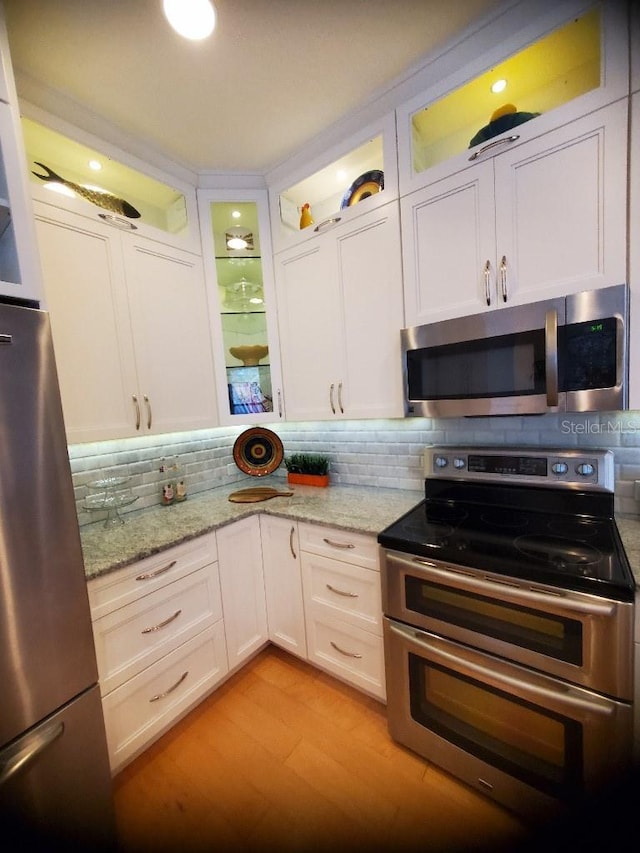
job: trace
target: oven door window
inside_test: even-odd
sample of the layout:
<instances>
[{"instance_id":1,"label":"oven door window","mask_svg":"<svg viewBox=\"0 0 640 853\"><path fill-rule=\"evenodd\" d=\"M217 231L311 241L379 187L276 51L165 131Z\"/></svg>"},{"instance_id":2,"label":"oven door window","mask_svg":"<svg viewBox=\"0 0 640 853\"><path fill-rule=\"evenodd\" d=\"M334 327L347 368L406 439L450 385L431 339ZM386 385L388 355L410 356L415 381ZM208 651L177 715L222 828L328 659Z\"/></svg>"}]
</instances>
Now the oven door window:
<instances>
[{"instance_id":1,"label":"oven door window","mask_svg":"<svg viewBox=\"0 0 640 853\"><path fill-rule=\"evenodd\" d=\"M405 579L405 594L406 606L409 610L437 620L443 623L455 626L545 655L554 659L581 666L583 662L583 626L580 620L548 613L446 586L408 575Z\"/></svg>"},{"instance_id":2,"label":"oven door window","mask_svg":"<svg viewBox=\"0 0 640 853\"><path fill-rule=\"evenodd\" d=\"M479 682L429 662L412 653L408 653L411 715L416 722L483 761L554 797L563 798L579 789L583 775L582 738L581 725L576 721L556 714L506 693L486 686Z\"/></svg>"},{"instance_id":3,"label":"oven door window","mask_svg":"<svg viewBox=\"0 0 640 853\"><path fill-rule=\"evenodd\" d=\"M545 341L544 328L535 330L407 351L406 359L408 390L408 398L415 401L424 400L471 399L546 394L545 362Z\"/></svg>"}]
</instances>

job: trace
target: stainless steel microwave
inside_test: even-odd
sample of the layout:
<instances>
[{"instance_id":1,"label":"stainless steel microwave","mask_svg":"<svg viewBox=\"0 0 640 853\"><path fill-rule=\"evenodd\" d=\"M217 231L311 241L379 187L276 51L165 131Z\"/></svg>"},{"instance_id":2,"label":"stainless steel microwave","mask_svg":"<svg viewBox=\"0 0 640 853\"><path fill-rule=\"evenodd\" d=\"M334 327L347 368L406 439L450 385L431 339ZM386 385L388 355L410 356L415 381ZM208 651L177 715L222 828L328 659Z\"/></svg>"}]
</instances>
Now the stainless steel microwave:
<instances>
[{"instance_id":1,"label":"stainless steel microwave","mask_svg":"<svg viewBox=\"0 0 640 853\"><path fill-rule=\"evenodd\" d=\"M627 408L628 336L629 287L624 284L605 288L405 329L401 332L406 416L437 417L537 414L555 412L616 411Z\"/></svg>"}]
</instances>

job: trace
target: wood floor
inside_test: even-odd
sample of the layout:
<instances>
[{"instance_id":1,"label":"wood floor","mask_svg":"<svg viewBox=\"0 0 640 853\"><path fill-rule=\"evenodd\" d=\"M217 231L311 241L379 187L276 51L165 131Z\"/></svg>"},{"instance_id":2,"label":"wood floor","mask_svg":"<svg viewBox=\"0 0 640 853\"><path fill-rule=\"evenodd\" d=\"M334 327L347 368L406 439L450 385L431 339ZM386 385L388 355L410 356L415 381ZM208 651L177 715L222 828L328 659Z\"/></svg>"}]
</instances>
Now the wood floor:
<instances>
[{"instance_id":1,"label":"wood floor","mask_svg":"<svg viewBox=\"0 0 640 853\"><path fill-rule=\"evenodd\" d=\"M514 816L392 741L387 732L384 706L271 645L115 778L115 793L118 827L123 851L243 851L408 850L437 851L517 849L525 831Z\"/></svg>"}]
</instances>

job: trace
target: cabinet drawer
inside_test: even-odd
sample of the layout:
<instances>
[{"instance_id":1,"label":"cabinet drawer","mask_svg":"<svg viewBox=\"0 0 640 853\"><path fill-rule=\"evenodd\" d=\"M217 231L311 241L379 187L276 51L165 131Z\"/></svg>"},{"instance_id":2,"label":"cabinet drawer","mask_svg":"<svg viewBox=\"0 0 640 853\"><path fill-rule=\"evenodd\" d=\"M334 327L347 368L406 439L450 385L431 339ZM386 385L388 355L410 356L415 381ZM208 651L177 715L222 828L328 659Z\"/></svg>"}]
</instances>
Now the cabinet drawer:
<instances>
[{"instance_id":1,"label":"cabinet drawer","mask_svg":"<svg viewBox=\"0 0 640 853\"><path fill-rule=\"evenodd\" d=\"M386 698L384 670L384 655L382 638L362 629L348 625L310 605L306 612L308 655L311 662L368 693L383 700Z\"/></svg>"},{"instance_id":2,"label":"cabinet drawer","mask_svg":"<svg viewBox=\"0 0 640 853\"><path fill-rule=\"evenodd\" d=\"M92 619L96 620L111 611L172 582L177 579L199 568L217 560L217 549L215 533L210 533L168 549L99 578L89 581L88 590Z\"/></svg>"},{"instance_id":3,"label":"cabinet drawer","mask_svg":"<svg viewBox=\"0 0 640 853\"><path fill-rule=\"evenodd\" d=\"M217 562L196 571L95 621L93 627L101 691L104 696L149 665L221 618L222 612Z\"/></svg>"},{"instance_id":4,"label":"cabinet drawer","mask_svg":"<svg viewBox=\"0 0 640 853\"><path fill-rule=\"evenodd\" d=\"M220 620L102 699L111 769L113 773L143 749L211 689L227 673L227 663L223 624Z\"/></svg>"},{"instance_id":5,"label":"cabinet drawer","mask_svg":"<svg viewBox=\"0 0 640 853\"><path fill-rule=\"evenodd\" d=\"M333 617L342 620L382 637L382 618L380 574L376 571L344 563L324 556L302 552L301 556L304 596L305 602L311 603Z\"/></svg>"},{"instance_id":6,"label":"cabinet drawer","mask_svg":"<svg viewBox=\"0 0 640 853\"><path fill-rule=\"evenodd\" d=\"M300 546L301 550L327 556L379 571L379 562L377 540L372 536L312 524L300 523L299 528Z\"/></svg>"}]
</instances>

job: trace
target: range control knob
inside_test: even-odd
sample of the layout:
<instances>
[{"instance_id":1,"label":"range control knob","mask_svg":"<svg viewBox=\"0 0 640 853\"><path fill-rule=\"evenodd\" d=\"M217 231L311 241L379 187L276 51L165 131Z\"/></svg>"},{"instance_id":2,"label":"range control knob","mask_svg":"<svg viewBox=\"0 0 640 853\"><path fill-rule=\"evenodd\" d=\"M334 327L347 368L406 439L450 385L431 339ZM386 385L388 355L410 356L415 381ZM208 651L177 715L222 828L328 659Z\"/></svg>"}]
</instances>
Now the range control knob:
<instances>
[{"instance_id":1,"label":"range control knob","mask_svg":"<svg viewBox=\"0 0 640 853\"><path fill-rule=\"evenodd\" d=\"M436 456L434 459L434 464L436 468L443 468L448 465L448 461L446 457L440 456Z\"/></svg>"},{"instance_id":2,"label":"range control knob","mask_svg":"<svg viewBox=\"0 0 640 853\"><path fill-rule=\"evenodd\" d=\"M564 462L557 462L553 464L551 469L554 474L566 474L568 470L568 465Z\"/></svg>"},{"instance_id":3,"label":"range control knob","mask_svg":"<svg viewBox=\"0 0 640 853\"><path fill-rule=\"evenodd\" d=\"M579 476L588 477L592 476L595 472L595 468L593 464L589 463L580 463L576 468L576 472Z\"/></svg>"},{"instance_id":4,"label":"range control knob","mask_svg":"<svg viewBox=\"0 0 640 853\"><path fill-rule=\"evenodd\" d=\"M453 465L455 469L464 469L466 464L464 459L459 457L455 457L453 461Z\"/></svg>"}]
</instances>

